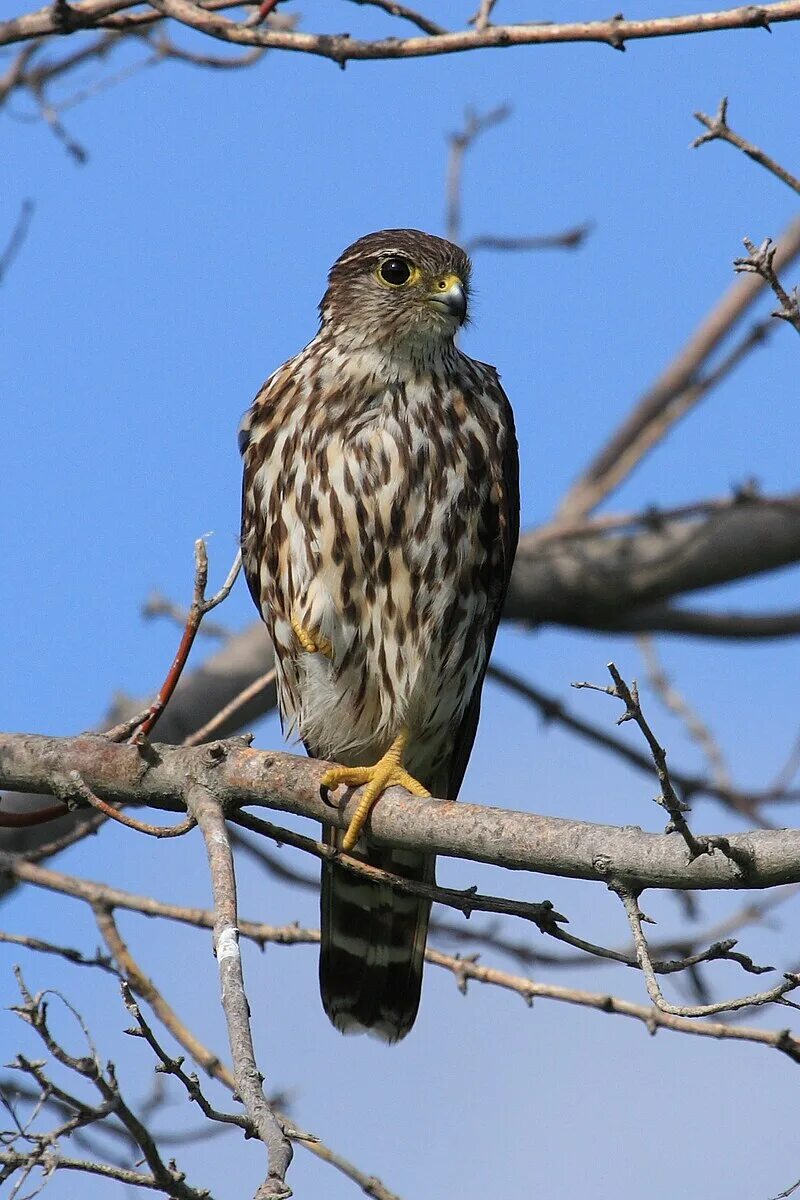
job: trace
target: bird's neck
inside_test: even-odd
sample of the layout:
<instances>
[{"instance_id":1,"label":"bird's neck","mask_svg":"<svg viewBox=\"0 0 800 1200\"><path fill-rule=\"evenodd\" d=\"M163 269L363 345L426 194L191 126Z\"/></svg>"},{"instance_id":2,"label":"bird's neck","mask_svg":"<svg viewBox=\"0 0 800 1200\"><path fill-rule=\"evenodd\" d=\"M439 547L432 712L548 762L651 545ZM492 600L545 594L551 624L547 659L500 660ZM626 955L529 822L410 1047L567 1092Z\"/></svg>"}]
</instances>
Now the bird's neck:
<instances>
[{"instance_id":1,"label":"bird's neck","mask_svg":"<svg viewBox=\"0 0 800 1200\"><path fill-rule=\"evenodd\" d=\"M382 339L364 332L322 327L316 341L325 343L327 349L333 350L338 360L338 370L352 379L368 379L374 383L410 382L427 373L441 374L450 369L460 356L452 338L406 335L392 339Z\"/></svg>"}]
</instances>

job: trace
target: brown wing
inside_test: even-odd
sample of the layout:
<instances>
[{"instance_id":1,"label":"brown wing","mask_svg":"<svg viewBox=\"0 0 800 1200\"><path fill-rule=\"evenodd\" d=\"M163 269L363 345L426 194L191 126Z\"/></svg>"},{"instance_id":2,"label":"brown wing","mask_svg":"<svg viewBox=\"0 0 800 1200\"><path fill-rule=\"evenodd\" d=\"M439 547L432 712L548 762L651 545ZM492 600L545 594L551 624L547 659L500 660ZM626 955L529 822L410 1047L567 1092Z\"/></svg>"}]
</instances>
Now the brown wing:
<instances>
[{"instance_id":1,"label":"brown wing","mask_svg":"<svg viewBox=\"0 0 800 1200\"><path fill-rule=\"evenodd\" d=\"M489 464L501 493L500 503L487 509L486 520L493 533L500 551L500 563L491 583L490 615L484 630L485 661L488 665L509 584L519 536L520 512L519 471L519 455L512 408L493 367L481 364L485 368L487 390L500 406L506 431L506 442L502 456L498 453L496 462ZM485 670L476 683L471 700L455 737L450 765L446 799L456 800L468 764L478 727Z\"/></svg>"}]
</instances>

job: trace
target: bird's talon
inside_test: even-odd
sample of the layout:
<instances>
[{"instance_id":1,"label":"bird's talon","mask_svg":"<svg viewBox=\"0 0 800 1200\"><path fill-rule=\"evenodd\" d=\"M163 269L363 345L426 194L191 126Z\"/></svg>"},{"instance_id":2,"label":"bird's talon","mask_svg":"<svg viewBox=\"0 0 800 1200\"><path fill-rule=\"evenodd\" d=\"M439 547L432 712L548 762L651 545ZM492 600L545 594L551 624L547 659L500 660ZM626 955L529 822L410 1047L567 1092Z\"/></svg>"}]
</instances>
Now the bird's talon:
<instances>
[{"instance_id":1,"label":"bird's talon","mask_svg":"<svg viewBox=\"0 0 800 1200\"><path fill-rule=\"evenodd\" d=\"M296 617L291 616L291 626L294 633L303 650L309 653L321 653L330 660L333 656L333 648L331 642L318 631L309 632L299 621Z\"/></svg>"},{"instance_id":2,"label":"bird's talon","mask_svg":"<svg viewBox=\"0 0 800 1200\"><path fill-rule=\"evenodd\" d=\"M371 767L351 767L341 766L330 768L322 777L320 783L322 788L332 788L340 786L355 787L366 785L364 794L344 836L341 847L345 851L350 851L355 847L367 818L374 804L387 789L397 785L414 795L429 798L430 792L401 765L401 757L409 736L405 731L397 738L383 757Z\"/></svg>"}]
</instances>

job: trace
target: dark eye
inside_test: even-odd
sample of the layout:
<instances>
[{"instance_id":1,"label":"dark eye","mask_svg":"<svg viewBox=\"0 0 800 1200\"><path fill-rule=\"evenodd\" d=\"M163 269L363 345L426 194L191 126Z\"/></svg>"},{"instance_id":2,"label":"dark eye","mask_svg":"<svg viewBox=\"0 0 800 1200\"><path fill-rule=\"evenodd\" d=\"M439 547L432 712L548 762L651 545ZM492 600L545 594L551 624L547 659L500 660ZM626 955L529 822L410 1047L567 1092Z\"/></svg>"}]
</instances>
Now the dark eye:
<instances>
[{"instance_id":1,"label":"dark eye","mask_svg":"<svg viewBox=\"0 0 800 1200\"><path fill-rule=\"evenodd\" d=\"M394 286L400 286L406 283L409 279L411 275L411 267L409 263L406 259L399 257L392 257L383 262L379 269L379 276L384 282Z\"/></svg>"}]
</instances>

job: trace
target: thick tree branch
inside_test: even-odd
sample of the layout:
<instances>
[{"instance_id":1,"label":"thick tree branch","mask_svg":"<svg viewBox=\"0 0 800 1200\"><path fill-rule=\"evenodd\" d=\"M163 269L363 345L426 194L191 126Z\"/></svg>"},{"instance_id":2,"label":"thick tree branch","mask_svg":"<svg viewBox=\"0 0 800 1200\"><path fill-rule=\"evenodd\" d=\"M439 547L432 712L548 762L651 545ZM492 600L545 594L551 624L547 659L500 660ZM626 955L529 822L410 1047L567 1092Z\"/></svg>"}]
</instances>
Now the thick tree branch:
<instances>
[{"instance_id":1,"label":"thick tree branch","mask_svg":"<svg viewBox=\"0 0 800 1200\"><path fill-rule=\"evenodd\" d=\"M800 559L800 494L771 499L744 496L727 506L693 518L660 522L656 513L650 529L604 535L594 533L544 540L534 534L522 537L503 617L532 624L552 623L588 629L643 632L651 628L646 607L678 596L785 566ZM651 616L656 628L663 628L666 615L662 607Z\"/></svg>"},{"instance_id":2,"label":"thick tree branch","mask_svg":"<svg viewBox=\"0 0 800 1200\"><path fill-rule=\"evenodd\" d=\"M692 862L681 837L648 833L632 826L616 827L474 805L413 798L394 788L383 797L372 818L372 837L382 843L521 870L599 881L614 879L632 886L683 889L726 889L759 888L800 881L800 830L758 831L727 836L728 854L703 854ZM146 805L172 811L184 811L187 787L202 783L231 813L248 804L288 812L345 828L354 809L356 797L337 810L323 800L319 789L325 763L275 752L263 753L232 743L194 749L157 746L142 748L113 744L98 736L59 739L32 735L0 735L0 786L48 794L68 770L78 770L92 790L113 802Z\"/></svg>"}]
</instances>

